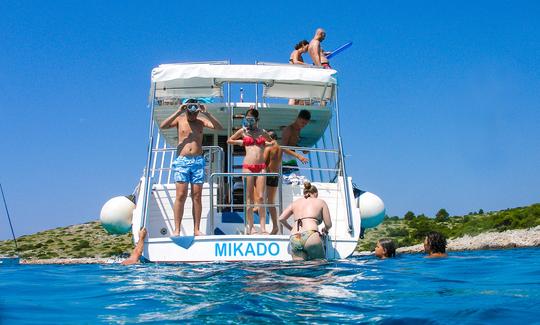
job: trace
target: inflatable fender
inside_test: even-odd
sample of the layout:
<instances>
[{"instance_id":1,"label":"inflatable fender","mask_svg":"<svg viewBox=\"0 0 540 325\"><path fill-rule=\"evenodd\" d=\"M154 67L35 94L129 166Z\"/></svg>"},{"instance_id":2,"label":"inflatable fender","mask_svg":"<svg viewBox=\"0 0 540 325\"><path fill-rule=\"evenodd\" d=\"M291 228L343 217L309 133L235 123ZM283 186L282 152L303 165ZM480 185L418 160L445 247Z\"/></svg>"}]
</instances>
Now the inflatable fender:
<instances>
[{"instance_id":1,"label":"inflatable fender","mask_svg":"<svg viewBox=\"0 0 540 325\"><path fill-rule=\"evenodd\" d=\"M135 203L125 196L119 196L110 199L102 207L100 215L100 221L105 230L110 234L126 234L131 230L133 213L135 207Z\"/></svg>"},{"instance_id":2,"label":"inflatable fender","mask_svg":"<svg viewBox=\"0 0 540 325\"><path fill-rule=\"evenodd\" d=\"M361 220L361 227L365 229L369 228L373 228L379 225L383 220L385 216L385 209L384 202L376 195L372 193L368 192L361 192L359 196L356 198L357 204L357 208L359 209Z\"/></svg>"}]
</instances>

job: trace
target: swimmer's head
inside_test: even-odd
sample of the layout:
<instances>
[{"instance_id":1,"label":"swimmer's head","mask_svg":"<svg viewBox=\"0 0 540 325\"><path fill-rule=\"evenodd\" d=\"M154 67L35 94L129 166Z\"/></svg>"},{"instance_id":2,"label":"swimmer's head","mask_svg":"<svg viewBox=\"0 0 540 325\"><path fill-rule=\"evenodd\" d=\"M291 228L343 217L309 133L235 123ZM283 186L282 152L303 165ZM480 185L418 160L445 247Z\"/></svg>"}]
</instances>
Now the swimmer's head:
<instances>
[{"instance_id":1,"label":"swimmer's head","mask_svg":"<svg viewBox=\"0 0 540 325\"><path fill-rule=\"evenodd\" d=\"M304 196L306 199L310 197L317 198L318 196L318 191L316 187L309 182L307 181L305 182L304 183L304 188L303 192Z\"/></svg>"},{"instance_id":2,"label":"swimmer's head","mask_svg":"<svg viewBox=\"0 0 540 325\"><path fill-rule=\"evenodd\" d=\"M431 232L426 235L424 242L424 248L425 252L429 254L436 253L440 253L444 254L446 251L446 246L447 244L445 236L438 232Z\"/></svg>"},{"instance_id":3,"label":"swimmer's head","mask_svg":"<svg viewBox=\"0 0 540 325\"><path fill-rule=\"evenodd\" d=\"M375 255L380 258L382 258L395 257L396 253L395 254L396 249L395 244L391 239L381 239L376 242L378 243L377 244L375 250Z\"/></svg>"}]
</instances>

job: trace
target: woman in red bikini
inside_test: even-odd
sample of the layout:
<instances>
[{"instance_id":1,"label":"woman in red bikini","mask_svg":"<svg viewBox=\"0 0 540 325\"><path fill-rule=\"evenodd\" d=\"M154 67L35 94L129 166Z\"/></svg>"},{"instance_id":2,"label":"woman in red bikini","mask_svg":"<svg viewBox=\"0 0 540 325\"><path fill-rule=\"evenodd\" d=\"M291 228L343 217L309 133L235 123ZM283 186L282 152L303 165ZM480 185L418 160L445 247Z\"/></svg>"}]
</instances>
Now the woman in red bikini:
<instances>
[{"instance_id":1,"label":"woman in red bikini","mask_svg":"<svg viewBox=\"0 0 540 325\"><path fill-rule=\"evenodd\" d=\"M244 146L246 153L242 167L242 173L266 173L266 166L264 156L264 150L267 145L270 145L272 140L266 132L258 127L258 120L259 112L253 106L246 113L244 119L244 127L237 131L228 139L227 143L234 145ZM247 234L254 234L253 205L254 200L259 207L258 209L260 218L260 229L259 234L269 234L266 230L266 208L260 205L264 204L264 197L266 176L246 176L246 186L245 190L248 206L246 212L246 217L248 225Z\"/></svg>"}]
</instances>

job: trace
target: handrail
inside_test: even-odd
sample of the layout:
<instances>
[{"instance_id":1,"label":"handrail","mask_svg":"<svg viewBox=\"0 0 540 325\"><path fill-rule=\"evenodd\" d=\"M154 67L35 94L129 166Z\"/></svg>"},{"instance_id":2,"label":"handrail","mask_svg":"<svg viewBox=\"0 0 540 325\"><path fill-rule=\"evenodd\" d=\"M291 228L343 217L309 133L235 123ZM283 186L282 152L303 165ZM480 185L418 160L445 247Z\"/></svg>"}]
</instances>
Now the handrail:
<instances>
[{"instance_id":1,"label":"handrail","mask_svg":"<svg viewBox=\"0 0 540 325\"><path fill-rule=\"evenodd\" d=\"M281 174L268 172L262 173L252 173L234 172L229 173L213 173L209 176L210 198L210 226L212 233L215 229L214 218L215 218L214 211L214 206L222 206L219 204L214 205L214 189L212 185L212 181L214 177L232 177L239 176L243 177L250 176L273 176L281 178L278 184L278 192L281 193L282 189ZM282 210L282 198L280 195L279 199L279 203L273 205L279 207L279 214ZM247 203L244 198L244 202L243 206L245 211L247 207ZM229 205L222 205L224 206L230 206L234 204ZM265 206L267 204L262 204ZM244 195L245 197L245 190Z\"/></svg>"},{"instance_id":2,"label":"handrail","mask_svg":"<svg viewBox=\"0 0 540 325\"><path fill-rule=\"evenodd\" d=\"M142 212L141 228L146 227L146 218L147 220L149 194L151 190L150 181L150 169L152 157L152 149L154 138L154 131L155 123L153 118L154 116L155 94L155 82L154 84L154 89L152 95L152 101L150 107L151 112L150 113L149 139L147 151L147 159L146 166L144 170L144 178L145 178L143 194L144 193Z\"/></svg>"},{"instance_id":3,"label":"handrail","mask_svg":"<svg viewBox=\"0 0 540 325\"><path fill-rule=\"evenodd\" d=\"M338 137L338 141L340 149L340 156L342 173L342 177L344 181L345 197L347 213L348 226L348 230L351 235L353 232L353 226L352 213L350 201L349 183L346 171L344 155L342 148L343 148L342 144L342 140L341 137Z\"/></svg>"},{"instance_id":4,"label":"handrail","mask_svg":"<svg viewBox=\"0 0 540 325\"><path fill-rule=\"evenodd\" d=\"M333 153L337 154L339 153L339 149L329 149L317 148L307 147L287 146L279 146L283 149L286 149L302 151L315 152L329 153Z\"/></svg>"},{"instance_id":5,"label":"handrail","mask_svg":"<svg viewBox=\"0 0 540 325\"><path fill-rule=\"evenodd\" d=\"M153 148L152 151L154 158L157 158L157 154L162 154L161 165L157 166L153 166L150 170L152 175L159 171L159 178L157 179L157 183L162 184L162 171L171 171L174 169L170 166L176 155L171 154L171 161L166 163L164 159L166 153L175 153L177 150L177 148L169 147L163 147L161 148ZM208 165L210 173L216 170L222 171L224 167L224 150L219 146L202 146L203 155L210 154L210 161ZM165 175L167 183L170 179L170 173L169 176ZM214 156L217 156L217 159L213 159Z\"/></svg>"}]
</instances>

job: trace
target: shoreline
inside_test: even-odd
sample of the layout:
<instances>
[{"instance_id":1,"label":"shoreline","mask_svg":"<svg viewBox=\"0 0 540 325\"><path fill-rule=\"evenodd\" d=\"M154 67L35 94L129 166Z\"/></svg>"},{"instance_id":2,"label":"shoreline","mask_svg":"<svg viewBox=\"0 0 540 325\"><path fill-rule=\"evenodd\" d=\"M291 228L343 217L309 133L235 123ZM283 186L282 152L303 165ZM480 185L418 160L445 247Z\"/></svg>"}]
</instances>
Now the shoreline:
<instances>
[{"instance_id":1,"label":"shoreline","mask_svg":"<svg viewBox=\"0 0 540 325\"><path fill-rule=\"evenodd\" d=\"M532 247L536 247L540 246L540 226L527 229L519 229L509 230L502 232L487 232L472 236L467 235L462 237L447 240L447 252L458 251L485 250L494 249L519 248ZM398 253L419 253L423 252L423 244L419 244L417 245L399 248L395 251Z\"/></svg>"},{"instance_id":2,"label":"shoreline","mask_svg":"<svg viewBox=\"0 0 540 325\"><path fill-rule=\"evenodd\" d=\"M522 248L531 247L540 247L540 226L535 227L527 229L518 229L501 232L488 232L473 236L468 235L463 237L448 240L447 248L447 252L480 250ZM89 257L87 258L74 258L32 259L21 259L20 264L31 265L65 265L88 264L117 264L125 259L119 257L99 258L95 258ZM397 248L397 253L406 254L423 253L423 244L420 244L412 246ZM374 254L370 251L356 251L352 256L361 256Z\"/></svg>"}]
</instances>

